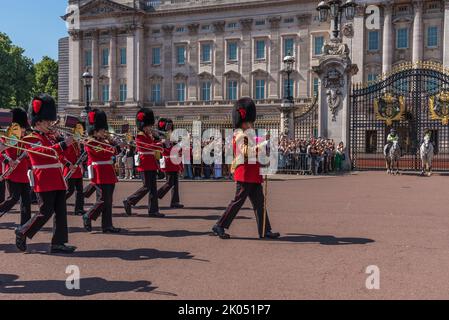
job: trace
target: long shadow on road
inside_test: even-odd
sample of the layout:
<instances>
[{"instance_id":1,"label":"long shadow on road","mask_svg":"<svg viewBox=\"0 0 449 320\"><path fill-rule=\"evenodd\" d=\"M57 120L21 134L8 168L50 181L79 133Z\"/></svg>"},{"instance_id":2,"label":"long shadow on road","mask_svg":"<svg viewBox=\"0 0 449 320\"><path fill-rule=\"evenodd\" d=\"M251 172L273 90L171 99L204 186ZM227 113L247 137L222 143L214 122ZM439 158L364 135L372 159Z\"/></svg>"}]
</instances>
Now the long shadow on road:
<instances>
[{"instance_id":1,"label":"long shadow on road","mask_svg":"<svg viewBox=\"0 0 449 320\"><path fill-rule=\"evenodd\" d=\"M317 243L321 245L363 245L376 242L374 240L366 238L346 237L337 237L330 235L323 235L301 234L294 234L290 233L275 240L270 240L273 242L281 242L304 243ZM231 239L244 240L260 240L257 238L233 237Z\"/></svg>"},{"instance_id":2,"label":"long shadow on road","mask_svg":"<svg viewBox=\"0 0 449 320\"><path fill-rule=\"evenodd\" d=\"M157 287L151 286L151 281L112 281L97 277L80 279L80 289L76 290L71 290L67 289L65 281L55 280L44 280L18 281L19 277L17 275L5 274L0 274L0 293L5 294L50 294L55 293L69 297L81 297L90 296L102 293L122 293L126 292L147 293L153 293L171 296L176 296L176 294L172 293L156 291Z\"/></svg>"}]
</instances>

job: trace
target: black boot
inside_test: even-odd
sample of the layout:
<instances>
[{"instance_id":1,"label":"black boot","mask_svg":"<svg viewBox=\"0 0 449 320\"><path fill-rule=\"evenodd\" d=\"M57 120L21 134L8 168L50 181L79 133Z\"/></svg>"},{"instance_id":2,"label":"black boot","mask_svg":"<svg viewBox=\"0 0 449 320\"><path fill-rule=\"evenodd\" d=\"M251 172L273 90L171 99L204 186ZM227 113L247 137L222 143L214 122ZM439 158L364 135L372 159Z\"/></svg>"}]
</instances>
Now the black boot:
<instances>
[{"instance_id":1,"label":"black boot","mask_svg":"<svg viewBox=\"0 0 449 320\"><path fill-rule=\"evenodd\" d=\"M149 213L149 217L157 218L161 218L165 217L165 215L159 212L154 212L156 213Z\"/></svg>"},{"instance_id":2,"label":"black boot","mask_svg":"<svg viewBox=\"0 0 449 320\"><path fill-rule=\"evenodd\" d=\"M212 230L215 236L217 236L221 238L222 239L230 239L230 235L226 233L224 228L217 225L215 225Z\"/></svg>"},{"instance_id":3,"label":"black boot","mask_svg":"<svg viewBox=\"0 0 449 320\"><path fill-rule=\"evenodd\" d=\"M126 215L129 216L133 215L132 214L132 207L130 203L126 200L124 200L123 203Z\"/></svg>"},{"instance_id":4,"label":"black boot","mask_svg":"<svg viewBox=\"0 0 449 320\"><path fill-rule=\"evenodd\" d=\"M103 233L108 234L117 234L121 232L121 229L120 228L108 227L110 228L103 229Z\"/></svg>"},{"instance_id":5,"label":"black boot","mask_svg":"<svg viewBox=\"0 0 449 320\"><path fill-rule=\"evenodd\" d=\"M84 228L87 232L91 232L92 230L92 224L90 219L85 213L82 218L83 220L83 224Z\"/></svg>"},{"instance_id":6,"label":"black boot","mask_svg":"<svg viewBox=\"0 0 449 320\"><path fill-rule=\"evenodd\" d=\"M278 239L280 237L280 233L269 231L267 231L265 235L265 237L260 236L261 239Z\"/></svg>"},{"instance_id":7,"label":"black boot","mask_svg":"<svg viewBox=\"0 0 449 320\"><path fill-rule=\"evenodd\" d=\"M73 246L63 244L61 245L51 245L51 253L56 253L69 254L73 253L76 249L76 248L77 247Z\"/></svg>"},{"instance_id":8,"label":"black boot","mask_svg":"<svg viewBox=\"0 0 449 320\"><path fill-rule=\"evenodd\" d=\"M27 250L26 238L24 235L20 233L18 229L15 230L16 239L15 243L17 248L21 251L24 252Z\"/></svg>"}]
</instances>

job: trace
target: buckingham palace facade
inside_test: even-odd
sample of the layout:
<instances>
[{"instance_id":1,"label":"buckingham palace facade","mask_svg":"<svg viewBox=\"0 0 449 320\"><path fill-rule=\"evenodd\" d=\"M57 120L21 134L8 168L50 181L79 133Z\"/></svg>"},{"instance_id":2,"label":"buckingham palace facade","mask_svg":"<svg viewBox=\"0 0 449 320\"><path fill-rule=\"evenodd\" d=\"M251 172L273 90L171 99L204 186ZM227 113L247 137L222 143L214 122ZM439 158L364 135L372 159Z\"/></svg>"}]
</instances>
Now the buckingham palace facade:
<instances>
[{"instance_id":1,"label":"buckingham palace facade","mask_svg":"<svg viewBox=\"0 0 449 320\"><path fill-rule=\"evenodd\" d=\"M73 11L63 17L69 24L78 22L80 26L69 27L69 37L60 41L60 70L60 94L59 105L68 113L80 113L85 104L86 95L82 75L87 68L93 76L90 95L91 105L102 108L117 117L132 118L138 105L152 107L158 115L186 120L201 117L229 117L233 101L242 96L251 96L259 102L261 116L279 115L278 109L290 84L299 112L311 104L318 88L318 80L311 71L318 62L324 44L329 38L330 23L320 23L316 8L319 1L301 0L166 0L154 1L110 0L69 0L69 5L79 7L78 18ZM352 62L358 65L359 71L353 78L353 82L370 82L399 64L409 61L435 61L449 67L449 1L410 1L359 1L354 21L344 24L343 39L350 49ZM297 59L289 84L283 64L283 57L289 53ZM379 14L377 28L373 17L377 9Z\"/></svg>"}]
</instances>

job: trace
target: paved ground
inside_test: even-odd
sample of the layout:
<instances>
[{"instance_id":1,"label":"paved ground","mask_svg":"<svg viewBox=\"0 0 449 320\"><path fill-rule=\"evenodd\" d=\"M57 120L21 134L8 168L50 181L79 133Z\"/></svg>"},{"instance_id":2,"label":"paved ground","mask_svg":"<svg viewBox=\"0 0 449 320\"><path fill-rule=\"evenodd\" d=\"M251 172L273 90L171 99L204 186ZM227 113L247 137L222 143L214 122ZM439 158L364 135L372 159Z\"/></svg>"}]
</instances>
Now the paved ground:
<instances>
[{"instance_id":1,"label":"paved ground","mask_svg":"<svg viewBox=\"0 0 449 320\"><path fill-rule=\"evenodd\" d=\"M167 219L156 220L145 217L145 207L135 210L138 216L124 217L120 206L123 195L138 187L138 183L121 183L116 193L115 224L128 230L122 235L87 234L82 230L80 217L70 217L71 242L80 249L71 257L48 255L49 226L29 244L30 254L17 253L13 243L13 230L19 215L13 213L0 220L0 299L69 299L73 298L114 299L288 299L329 298L333 299L434 298L449 298L449 219L447 191L448 177L435 175L429 179L412 175L386 176L383 172L363 173L354 175L316 179L292 179L271 181L269 188L270 216L275 229L284 235L279 241L261 241L256 239L256 228L252 210L246 207L230 231L234 239L223 241L209 235L210 228L222 212L233 194L234 184L227 182L184 182L181 187L186 210L167 210L167 199L162 202ZM71 291L65 289L66 269L67 265L78 265L81 272L81 290ZM365 271L368 265L376 265L380 270L380 290L367 290L365 286L367 275Z\"/></svg>"}]
</instances>

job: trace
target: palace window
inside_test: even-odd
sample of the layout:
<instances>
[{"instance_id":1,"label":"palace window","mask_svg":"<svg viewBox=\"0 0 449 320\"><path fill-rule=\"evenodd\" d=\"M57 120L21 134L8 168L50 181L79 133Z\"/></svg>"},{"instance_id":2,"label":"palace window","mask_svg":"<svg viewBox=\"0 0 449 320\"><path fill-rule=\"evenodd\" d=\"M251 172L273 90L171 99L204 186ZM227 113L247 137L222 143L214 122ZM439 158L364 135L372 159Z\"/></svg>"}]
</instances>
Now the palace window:
<instances>
[{"instance_id":1,"label":"palace window","mask_svg":"<svg viewBox=\"0 0 449 320\"><path fill-rule=\"evenodd\" d=\"M285 18L284 21L285 24L290 24L294 22L294 18L292 17L288 17L290 18Z\"/></svg>"},{"instance_id":2,"label":"palace window","mask_svg":"<svg viewBox=\"0 0 449 320\"><path fill-rule=\"evenodd\" d=\"M313 81L313 86L312 91L313 89L313 95L316 96L318 95L319 91L319 80L318 78L314 78Z\"/></svg>"},{"instance_id":3,"label":"palace window","mask_svg":"<svg viewBox=\"0 0 449 320\"><path fill-rule=\"evenodd\" d=\"M159 47L155 47L157 48L152 48L152 65L156 66L161 64L161 48Z\"/></svg>"},{"instance_id":4,"label":"palace window","mask_svg":"<svg viewBox=\"0 0 449 320\"><path fill-rule=\"evenodd\" d=\"M92 50L86 50L85 53L85 67L91 67L92 65Z\"/></svg>"},{"instance_id":5,"label":"palace window","mask_svg":"<svg viewBox=\"0 0 449 320\"><path fill-rule=\"evenodd\" d=\"M238 49L237 42L229 42L228 45L228 60L231 61L237 61L237 51Z\"/></svg>"},{"instance_id":6,"label":"palace window","mask_svg":"<svg viewBox=\"0 0 449 320\"><path fill-rule=\"evenodd\" d=\"M367 82L370 84L376 81L378 77L378 74L374 73L369 73L367 77Z\"/></svg>"},{"instance_id":7,"label":"palace window","mask_svg":"<svg viewBox=\"0 0 449 320\"><path fill-rule=\"evenodd\" d=\"M211 50L212 52L211 44L209 43L205 43L201 45L201 61L202 63L206 63L211 62Z\"/></svg>"},{"instance_id":8,"label":"palace window","mask_svg":"<svg viewBox=\"0 0 449 320\"><path fill-rule=\"evenodd\" d=\"M109 64L109 48L104 48L102 51L102 66L108 66Z\"/></svg>"},{"instance_id":9,"label":"palace window","mask_svg":"<svg viewBox=\"0 0 449 320\"><path fill-rule=\"evenodd\" d=\"M257 20L255 23L256 27L257 26L265 25L265 20L264 20L260 19L262 20Z\"/></svg>"},{"instance_id":10,"label":"palace window","mask_svg":"<svg viewBox=\"0 0 449 320\"><path fill-rule=\"evenodd\" d=\"M290 55L294 55L295 54L294 45L294 39L292 38L287 38L285 39L284 40L284 56Z\"/></svg>"},{"instance_id":11,"label":"palace window","mask_svg":"<svg viewBox=\"0 0 449 320\"><path fill-rule=\"evenodd\" d=\"M315 36L314 39L314 55L321 55L324 43L324 36Z\"/></svg>"},{"instance_id":12,"label":"palace window","mask_svg":"<svg viewBox=\"0 0 449 320\"><path fill-rule=\"evenodd\" d=\"M375 30L376 31L369 31L368 34L368 51L375 51L379 50L379 31Z\"/></svg>"},{"instance_id":13,"label":"palace window","mask_svg":"<svg viewBox=\"0 0 449 320\"><path fill-rule=\"evenodd\" d=\"M284 97L286 98L295 96L294 95L294 81L293 79L287 80L289 79L284 79Z\"/></svg>"},{"instance_id":14,"label":"palace window","mask_svg":"<svg viewBox=\"0 0 449 320\"><path fill-rule=\"evenodd\" d=\"M209 30L210 30L210 25L203 25L201 28L201 29L206 31Z\"/></svg>"},{"instance_id":15,"label":"palace window","mask_svg":"<svg viewBox=\"0 0 449 320\"><path fill-rule=\"evenodd\" d=\"M155 103L160 103L161 101L161 84L159 83L155 83L157 84L153 84L151 88L151 101Z\"/></svg>"},{"instance_id":16,"label":"palace window","mask_svg":"<svg viewBox=\"0 0 449 320\"><path fill-rule=\"evenodd\" d=\"M122 65L126 65L127 63L127 55L126 48L120 48L120 64Z\"/></svg>"},{"instance_id":17,"label":"palace window","mask_svg":"<svg viewBox=\"0 0 449 320\"><path fill-rule=\"evenodd\" d=\"M436 26L429 26L427 29L427 47L432 48L434 48L438 46L438 27Z\"/></svg>"},{"instance_id":18,"label":"palace window","mask_svg":"<svg viewBox=\"0 0 449 320\"><path fill-rule=\"evenodd\" d=\"M186 98L186 84L182 82L176 84L176 91L177 101L180 102L184 102Z\"/></svg>"},{"instance_id":19,"label":"palace window","mask_svg":"<svg viewBox=\"0 0 449 320\"><path fill-rule=\"evenodd\" d=\"M261 79L257 80L256 79L255 92L255 99L259 100L264 99L265 99L265 80L259 80Z\"/></svg>"},{"instance_id":20,"label":"palace window","mask_svg":"<svg viewBox=\"0 0 449 320\"><path fill-rule=\"evenodd\" d=\"M110 86L107 84L103 85L102 86L102 102L104 103L109 102L110 99L109 94Z\"/></svg>"},{"instance_id":21,"label":"palace window","mask_svg":"<svg viewBox=\"0 0 449 320\"><path fill-rule=\"evenodd\" d=\"M178 27L176 30L177 33L181 33L185 32L185 27Z\"/></svg>"},{"instance_id":22,"label":"palace window","mask_svg":"<svg viewBox=\"0 0 449 320\"><path fill-rule=\"evenodd\" d=\"M238 26L238 24L234 22L230 22L232 23L229 23L227 27L229 28L227 29L236 29Z\"/></svg>"},{"instance_id":23,"label":"palace window","mask_svg":"<svg viewBox=\"0 0 449 320\"><path fill-rule=\"evenodd\" d=\"M119 96L120 102L125 102L127 98L127 84L120 84L119 92Z\"/></svg>"},{"instance_id":24,"label":"palace window","mask_svg":"<svg viewBox=\"0 0 449 320\"><path fill-rule=\"evenodd\" d=\"M237 100L237 88L238 84L236 80L230 80L229 82L228 80L227 93L227 99L230 100Z\"/></svg>"},{"instance_id":25,"label":"palace window","mask_svg":"<svg viewBox=\"0 0 449 320\"><path fill-rule=\"evenodd\" d=\"M396 48L399 49L407 49L409 45L408 44L408 37L409 35L408 28L398 28L396 32Z\"/></svg>"},{"instance_id":26,"label":"palace window","mask_svg":"<svg viewBox=\"0 0 449 320\"><path fill-rule=\"evenodd\" d=\"M203 82L201 85L201 100L204 101L211 101L211 82Z\"/></svg>"},{"instance_id":27,"label":"palace window","mask_svg":"<svg viewBox=\"0 0 449 320\"><path fill-rule=\"evenodd\" d=\"M186 62L186 47L184 46L179 46L176 48L177 56L177 64L180 65L184 65Z\"/></svg>"},{"instance_id":28,"label":"palace window","mask_svg":"<svg viewBox=\"0 0 449 320\"><path fill-rule=\"evenodd\" d=\"M256 43L256 59L259 60L265 59L266 51L265 53L266 49L265 44L265 40L257 40Z\"/></svg>"}]
</instances>

